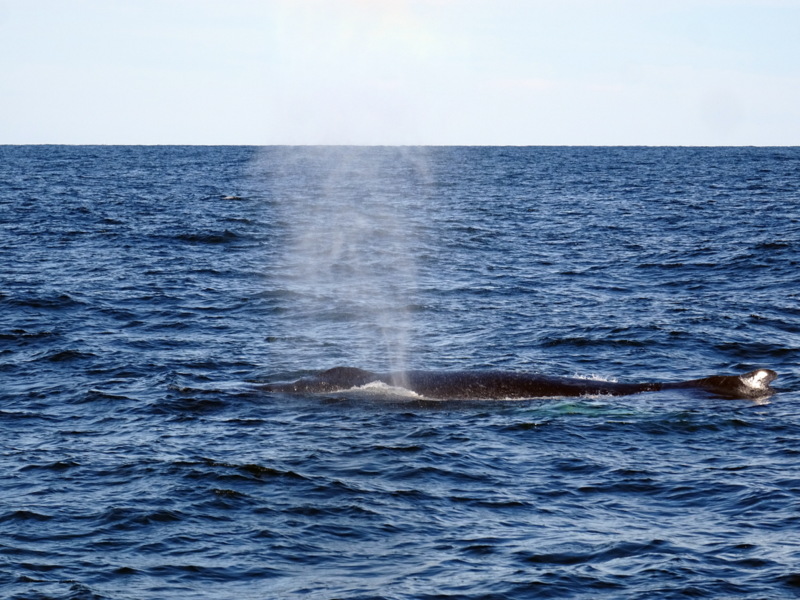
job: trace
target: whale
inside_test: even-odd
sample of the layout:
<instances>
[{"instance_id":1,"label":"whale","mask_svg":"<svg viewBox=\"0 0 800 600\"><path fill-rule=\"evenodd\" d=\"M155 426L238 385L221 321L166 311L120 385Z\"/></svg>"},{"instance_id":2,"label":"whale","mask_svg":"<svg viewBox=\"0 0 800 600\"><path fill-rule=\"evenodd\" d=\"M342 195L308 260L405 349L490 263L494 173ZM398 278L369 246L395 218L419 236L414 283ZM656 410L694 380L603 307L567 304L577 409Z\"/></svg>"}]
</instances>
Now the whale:
<instances>
[{"instance_id":1,"label":"whale","mask_svg":"<svg viewBox=\"0 0 800 600\"><path fill-rule=\"evenodd\" d=\"M269 392L293 394L313 394L342 392L373 384L381 384L410 391L424 398L436 400L456 400L525 399L606 395L619 396L678 389L700 390L721 398L736 399L759 399L772 395L774 391L769 384L779 376L773 370L761 368L739 375L713 375L698 379L674 382L625 383L588 379L550 376L533 373L501 371L432 371L414 370L392 373L378 373L353 367L336 367L289 382L268 383L259 387Z\"/></svg>"}]
</instances>

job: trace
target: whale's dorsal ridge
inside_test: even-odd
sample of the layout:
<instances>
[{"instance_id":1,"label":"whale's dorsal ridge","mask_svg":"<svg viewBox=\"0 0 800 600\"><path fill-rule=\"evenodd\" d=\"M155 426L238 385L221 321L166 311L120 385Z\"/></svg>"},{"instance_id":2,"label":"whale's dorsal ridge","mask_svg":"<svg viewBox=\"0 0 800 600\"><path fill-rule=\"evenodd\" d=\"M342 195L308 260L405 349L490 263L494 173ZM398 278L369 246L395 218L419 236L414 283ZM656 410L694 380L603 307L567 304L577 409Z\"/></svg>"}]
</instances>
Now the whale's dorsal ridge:
<instances>
[{"instance_id":1,"label":"whale's dorsal ridge","mask_svg":"<svg viewBox=\"0 0 800 600\"><path fill-rule=\"evenodd\" d=\"M759 368L740 376L742 383L755 391L760 390L766 390L771 382L777 378L777 373L771 369Z\"/></svg>"}]
</instances>

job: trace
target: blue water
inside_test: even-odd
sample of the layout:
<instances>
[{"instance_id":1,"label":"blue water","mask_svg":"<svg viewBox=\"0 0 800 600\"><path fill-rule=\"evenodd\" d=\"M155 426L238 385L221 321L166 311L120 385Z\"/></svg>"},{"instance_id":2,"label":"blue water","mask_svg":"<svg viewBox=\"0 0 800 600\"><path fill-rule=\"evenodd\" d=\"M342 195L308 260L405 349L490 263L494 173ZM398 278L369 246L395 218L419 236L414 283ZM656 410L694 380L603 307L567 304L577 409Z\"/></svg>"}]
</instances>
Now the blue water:
<instances>
[{"instance_id":1,"label":"blue water","mask_svg":"<svg viewBox=\"0 0 800 600\"><path fill-rule=\"evenodd\" d=\"M0 597L17 599L149 599L390 598L395 599L616 598L798 598L800 590L800 148L429 148L0 147ZM457 403L359 391L294 398L260 391L257 383L292 379L338 365L375 369L506 369L623 381L680 380L768 366L780 374L770 401L726 400L679 390L628 396Z\"/></svg>"}]
</instances>

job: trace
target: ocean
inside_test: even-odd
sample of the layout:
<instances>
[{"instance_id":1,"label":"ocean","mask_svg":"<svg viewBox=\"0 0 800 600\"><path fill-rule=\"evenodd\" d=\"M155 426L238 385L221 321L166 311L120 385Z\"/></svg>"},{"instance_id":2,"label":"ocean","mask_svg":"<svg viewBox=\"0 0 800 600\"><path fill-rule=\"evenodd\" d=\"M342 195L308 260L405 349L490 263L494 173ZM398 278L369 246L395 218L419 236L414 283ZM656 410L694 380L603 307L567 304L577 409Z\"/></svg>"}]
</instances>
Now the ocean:
<instances>
[{"instance_id":1,"label":"ocean","mask_svg":"<svg viewBox=\"0 0 800 600\"><path fill-rule=\"evenodd\" d=\"M498 147L214 147L0 146L0 596L19 600L250 599L799 598L800 581L800 148ZM669 390L626 396L439 401L378 387L297 396L264 391L261 384L298 379L339 365L376 370L502 370L624 382L677 381L767 367L778 372L774 396L756 401L724 399L701 391Z\"/></svg>"}]
</instances>

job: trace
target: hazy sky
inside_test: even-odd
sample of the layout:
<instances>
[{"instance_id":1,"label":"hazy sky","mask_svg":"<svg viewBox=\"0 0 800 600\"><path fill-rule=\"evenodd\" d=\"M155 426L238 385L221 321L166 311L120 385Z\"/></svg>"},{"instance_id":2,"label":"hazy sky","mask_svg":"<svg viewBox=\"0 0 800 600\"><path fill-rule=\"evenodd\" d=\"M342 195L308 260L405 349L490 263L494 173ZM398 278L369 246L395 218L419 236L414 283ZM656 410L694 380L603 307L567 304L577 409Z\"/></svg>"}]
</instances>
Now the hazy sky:
<instances>
[{"instance_id":1,"label":"hazy sky","mask_svg":"<svg viewBox=\"0 0 800 600\"><path fill-rule=\"evenodd\" d=\"M713 145L800 145L800 0L0 0L0 143L222 144Z\"/></svg>"}]
</instances>

